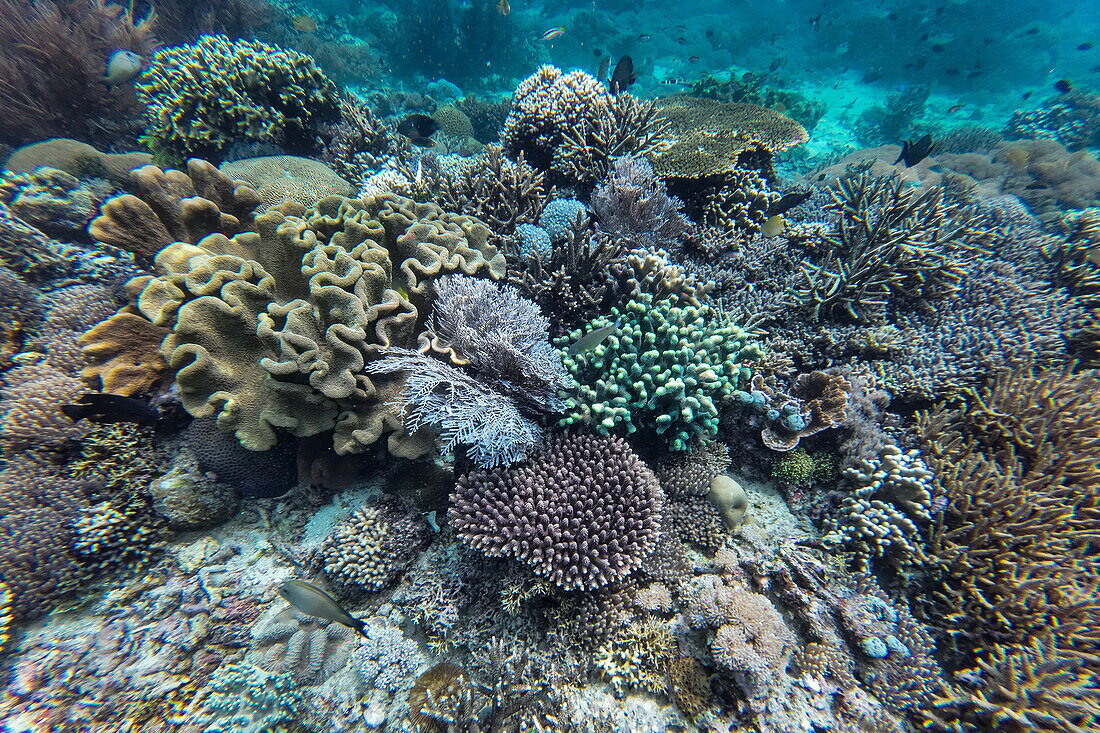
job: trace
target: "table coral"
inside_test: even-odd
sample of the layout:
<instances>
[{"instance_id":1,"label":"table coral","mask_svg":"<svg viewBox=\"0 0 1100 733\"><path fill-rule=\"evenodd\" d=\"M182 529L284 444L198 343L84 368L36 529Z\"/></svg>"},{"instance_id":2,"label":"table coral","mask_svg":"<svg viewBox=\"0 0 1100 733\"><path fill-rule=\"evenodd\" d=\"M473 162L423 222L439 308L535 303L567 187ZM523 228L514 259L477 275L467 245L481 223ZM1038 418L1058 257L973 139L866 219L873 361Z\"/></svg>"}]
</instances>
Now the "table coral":
<instances>
[{"instance_id":1,"label":"table coral","mask_svg":"<svg viewBox=\"0 0 1100 733\"><path fill-rule=\"evenodd\" d=\"M273 143L295 152L307 152L314 144L313 138L320 124L336 120L340 106L335 85L319 70L312 58L293 50L274 47L258 41L232 40L225 36L204 35L194 44L171 47L157 52L135 87L141 100L147 105L144 142L163 155L185 158L195 155L215 156L236 141Z\"/></svg>"},{"instance_id":2,"label":"table coral","mask_svg":"<svg viewBox=\"0 0 1100 733\"><path fill-rule=\"evenodd\" d=\"M604 434L622 430L630 434L640 430L663 435L671 450L685 450L716 435L720 411L750 374L746 365L757 353L744 331L732 325L715 323L710 306L678 305L674 299L657 302L646 293L588 324L587 333L618 323L618 328L590 352L563 355L563 364L579 384L577 394L567 397L563 425L588 424ZM575 331L568 341L578 340L584 332Z\"/></svg>"}]
</instances>

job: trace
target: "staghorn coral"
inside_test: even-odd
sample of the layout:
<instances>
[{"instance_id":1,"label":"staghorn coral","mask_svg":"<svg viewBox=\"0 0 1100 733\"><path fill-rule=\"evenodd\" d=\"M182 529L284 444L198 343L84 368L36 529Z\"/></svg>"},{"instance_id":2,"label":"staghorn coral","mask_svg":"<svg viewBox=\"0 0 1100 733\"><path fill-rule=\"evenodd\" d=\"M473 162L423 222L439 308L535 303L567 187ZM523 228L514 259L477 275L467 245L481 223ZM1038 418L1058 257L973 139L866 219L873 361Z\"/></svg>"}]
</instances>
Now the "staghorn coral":
<instances>
[{"instance_id":1,"label":"staghorn coral","mask_svg":"<svg viewBox=\"0 0 1100 733\"><path fill-rule=\"evenodd\" d=\"M667 625L659 620L652 619L645 621L633 622L615 634L596 649L593 660L594 666L610 683L619 697L631 689L661 692L666 688L666 671L675 653L675 642Z\"/></svg>"},{"instance_id":2,"label":"staghorn coral","mask_svg":"<svg viewBox=\"0 0 1100 733\"><path fill-rule=\"evenodd\" d=\"M154 12L139 18L131 5L100 0L46 0L29 4L20 0L5 0L0 5L0 98L4 98L4 114L0 122L0 142L16 145L48 137L65 135L87 139L91 136L110 139L103 131L111 122L134 115L141 109L128 89L108 86L102 83L106 58L117 49L126 49L148 59L158 42L153 36Z\"/></svg>"},{"instance_id":3,"label":"staghorn coral","mask_svg":"<svg viewBox=\"0 0 1100 733\"><path fill-rule=\"evenodd\" d=\"M458 479L448 516L460 540L492 557L511 557L531 567L535 573L568 590L594 590L631 575L655 548L663 498L656 478L622 439L585 435L557 435L550 438L546 447L525 463L491 471L474 471Z\"/></svg>"},{"instance_id":4,"label":"staghorn coral","mask_svg":"<svg viewBox=\"0 0 1100 733\"><path fill-rule=\"evenodd\" d=\"M291 152L307 152L315 146L314 136L322 123L335 121L340 107L335 85L319 69L310 57L292 50L270 46L259 41L233 40L225 36L201 36L196 43L168 48L157 52L135 87L145 107L146 131L142 141L160 155L184 158L192 156L217 157L234 141L269 143L281 146Z\"/></svg>"},{"instance_id":5,"label":"staghorn coral","mask_svg":"<svg viewBox=\"0 0 1100 733\"><path fill-rule=\"evenodd\" d=\"M512 156L522 153L529 164L547 173L549 183L591 189L609 169L614 158L625 154L644 155L652 150L662 129L654 103L637 101L627 93L613 97L597 79L581 71L565 73L553 66L543 66L516 87L512 100L512 106L501 133L502 146Z\"/></svg>"},{"instance_id":6,"label":"staghorn coral","mask_svg":"<svg viewBox=\"0 0 1100 733\"><path fill-rule=\"evenodd\" d=\"M363 367L386 347L415 344L416 325L430 295L430 279L447 272L484 273L500 278L504 273L504 258L487 241L490 233L480 222L390 194L359 200L328 197L306 212L287 204L256 218L257 232L206 237L197 246L179 243L161 252L156 262L168 273L151 281L140 294L137 307L155 324L172 329L161 348L174 370L183 405L194 417L217 416L221 428L235 432L245 447L260 451L275 445L275 428L283 428L302 438L337 427L334 443L338 453L361 452L386 430L395 431L387 441L392 452L412 457L428 450L420 436L409 436L401 429L402 418L388 407L403 387L399 379L364 376Z\"/></svg>"},{"instance_id":7,"label":"staghorn coral","mask_svg":"<svg viewBox=\"0 0 1100 733\"><path fill-rule=\"evenodd\" d=\"M351 196L355 191L355 187L339 176L325 164L311 159L293 156L277 155L237 160L222 164L219 169L225 175L234 180L242 181L257 191L262 202L256 210L257 214L284 202L294 202L308 208L327 196Z\"/></svg>"},{"instance_id":8,"label":"staghorn coral","mask_svg":"<svg viewBox=\"0 0 1100 733\"><path fill-rule=\"evenodd\" d=\"M608 233L642 246L661 246L670 240L675 241L688 231L690 223L679 210L683 203L668 194L665 184L656 176L650 163L640 156L622 156L613 162L608 178L599 185L592 194L591 203L598 227Z\"/></svg>"},{"instance_id":9,"label":"staghorn coral","mask_svg":"<svg viewBox=\"0 0 1100 733\"><path fill-rule=\"evenodd\" d=\"M129 396L147 394L160 384L167 370L167 364L160 352L160 346L168 331L151 323L144 317L124 309L83 333L77 341L86 364L79 374L85 383L100 392Z\"/></svg>"},{"instance_id":10,"label":"staghorn coral","mask_svg":"<svg viewBox=\"0 0 1100 733\"><path fill-rule=\"evenodd\" d=\"M1092 92L1072 88L1069 92L1047 100L1038 110L1016 110L1006 125L1004 135L1011 139L1053 139L1065 146L1067 150L1073 151L1100 146L1100 95Z\"/></svg>"},{"instance_id":11,"label":"staghorn coral","mask_svg":"<svg viewBox=\"0 0 1100 733\"><path fill-rule=\"evenodd\" d=\"M672 451L686 450L713 437L717 433L720 411L740 384L750 377L745 363L758 353L749 345L747 334L735 326L714 324L710 306L678 305L675 298L658 302L646 292L608 314L589 323L588 332L617 323L615 331L590 351L563 355L563 364L579 385L577 393L566 398L564 425L585 423L606 434L620 429L632 434L640 430L662 436ZM580 339L584 332L576 330L570 340Z\"/></svg>"},{"instance_id":12,"label":"staghorn coral","mask_svg":"<svg viewBox=\"0 0 1100 733\"><path fill-rule=\"evenodd\" d=\"M339 522L320 547L320 558L326 577L344 588L372 591L380 590L398 578L430 539L429 526L415 514L411 514L397 501L388 501L365 506Z\"/></svg>"},{"instance_id":13,"label":"staghorn coral","mask_svg":"<svg viewBox=\"0 0 1100 733\"><path fill-rule=\"evenodd\" d=\"M537 222L548 200L544 173L527 164L522 153L513 161L508 159L499 145L491 145L469 165L462 168L456 175L444 177L440 191L433 198L445 210L473 216L484 222L498 237L517 233L517 228Z\"/></svg>"},{"instance_id":14,"label":"staghorn coral","mask_svg":"<svg viewBox=\"0 0 1100 733\"><path fill-rule=\"evenodd\" d=\"M882 320L883 312L899 301L926 301L950 294L959 289L962 272L955 258L960 248L966 248L967 226L957 215L955 206L944 203L941 189L932 187L917 194L896 177L875 178L865 172L857 176L842 179L830 191L833 201L825 207L840 214L833 232L821 236L822 254L813 262L803 265L805 283L797 294L814 319L839 317L861 322Z\"/></svg>"},{"instance_id":15,"label":"staghorn coral","mask_svg":"<svg viewBox=\"0 0 1100 733\"><path fill-rule=\"evenodd\" d=\"M251 225L252 213L261 202L257 191L227 177L205 160L192 159L187 161L186 171L160 169L150 164L130 171L127 189L132 192L108 200L103 206L100 215L89 225L89 233L97 240L132 253L144 262L149 262L159 250L175 242L196 243L208 234L217 233L232 236Z\"/></svg>"},{"instance_id":16,"label":"staghorn coral","mask_svg":"<svg viewBox=\"0 0 1100 733\"><path fill-rule=\"evenodd\" d=\"M927 570L933 575L932 600L925 612L937 627L950 635L952 651L962 665L996 646L1024 645L1052 629L1062 628L1061 645L1069 652L1096 648L1097 580L1090 558L1100 524L1098 505L1100 470L1092 459L1100 443L1100 412L1092 396L1100 383L1095 371L1065 372L1004 372L984 389L971 391L956 410L944 405L919 416L918 429L925 444L923 456L944 490L947 505L934 518L926 540Z\"/></svg>"},{"instance_id":17,"label":"staghorn coral","mask_svg":"<svg viewBox=\"0 0 1100 733\"><path fill-rule=\"evenodd\" d=\"M379 167L380 158L391 149L391 144L388 129L366 104L355 97L346 94L341 98L339 121L322 130L324 145L319 159L345 180L357 183L363 180L370 172Z\"/></svg>"}]
</instances>

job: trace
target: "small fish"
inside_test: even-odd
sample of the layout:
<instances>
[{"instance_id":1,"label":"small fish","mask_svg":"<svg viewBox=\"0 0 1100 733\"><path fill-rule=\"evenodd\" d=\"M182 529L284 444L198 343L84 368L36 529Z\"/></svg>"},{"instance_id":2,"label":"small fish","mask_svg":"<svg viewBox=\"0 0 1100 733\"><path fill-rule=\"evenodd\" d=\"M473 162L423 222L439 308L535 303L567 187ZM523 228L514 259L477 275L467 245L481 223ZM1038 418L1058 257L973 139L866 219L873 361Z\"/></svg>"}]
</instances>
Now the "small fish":
<instances>
[{"instance_id":1,"label":"small fish","mask_svg":"<svg viewBox=\"0 0 1100 733\"><path fill-rule=\"evenodd\" d=\"M686 45L687 42L685 37L681 36L676 38L676 43L679 45Z\"/></svg>"},{"instance_id":2,"label":"small fish","mask_svg":"<svg viewBox=\"0 0 1100 733\"><path fill-rule=\"evenodd\" d=\"M646 33L642 33L637 36L637 40L642 41L647 41L651 39L652 38L651 34Z\"/></svg>"},{"instance_id":3,"label":"small fish","mask_svg":"<svg viewBox=\"0 0 1100 733\"><path fill-rule=\"evenodd\" d=\"M773 109L781 114L785 114L787 111L786 105L782 102L777 101L773 106Z\"/></svg>"},{"instance_id":4,"label":"small fish","mask_svg":"<svg viewBox=\"0 0 1100 733\"><path fill-rule=\"evenodd\" d=\"M117 50L108 57L105 74L102 81L109 86L115 86L127 83L137 77L143 66L142 57L134 52L126 50Z\"/></svg>"},{"instance_id":5,"label":"small fish","mask_svg":"<svg viewBox=\"0 0 1100 733\"><path fill-rule=\"evenodd\" d=\"M1061 79L1054 83L1055 89L1060 93L1064 94L1070 92L1072 89L1072 84L1066 79Z\"/></svg>"},{"instance_id":6,"label":"small fish","mask_svg":"<svg viewBox=\"0 0 1100 733\"><path fill-rule=\"evenodd\" d=\"M778 58L772 61L769 66L769 71L774 72L778 70L783 64L783 60Z\"/></svg>"},{"instance_id":7,"label":"small fish","mask_svg":"<svg viewBox=\"0 0 1100 733\"><path fill-rule=\"evenodd\" d=\"M1091 50L1094 46L1094 44L1090 42L1085 42L1076 46L1076 49L1080 51L1086 51Z\"/></svg>"},{"instance_id":8,"label":"small fish","mask_svg":"<svg viewBox=\"0 0 1100 733\"><path fill-rule=\"evenodd\" d=\"M278 595L300 611L308 615L344 625L357 631L362 635L366 636L364 621L356 618L343 609L331 595L313 584L302 580L291 580L282 584L278 590Z\"/></svg>"},{"instance_id":9,"label":"small fish","mask_svg":"<svg viewBox=\"0 0 1100 733\"><path fill-rule=\"evenodd\" d=\"M700 61L700 57L696 55L693 55L688 58L689 62L694 63L696 63Z\"/></svg>"},{"instance_id":10,"label":"small fish","mask_svg":"<svg viewBox=\"0 0 1100 733\"><path fill-rule=\"evenodd\" d=\"M499 0L496 6L496 10L500 15L505 17L510 15L511 9L510 3L506 0Z\"/></svg>"},{"instance_id":11,"label":"small fish","mask_svg":"<svg viewBox=\"0 0 1100 733\"><path fill-rule=\"evenodd\" d=\"M413 113L405 117L397 126L397 132L411 140L418 138L426 138L440 129L437 121L430 116L418 113Z\"/></svg>"},{"instance_id":12,"label":"small fish","mask_svg":"<svg viewBox=\"0 0 1100 733\"><path fill-rule=\"evenodd\" d=\"M1021 95L1021 99L1026 101L1027 100L1032 96L1032 91L1027 91Z\"/></svg>"},{"instance_id":13,"label":"small fish","mask_svg":"<svg viewBox=\"0 0 1100 733\"><path fill-rule=\"evenodd\" d=\"M813 192L809 187L808 189L792 191L784 194L774 203L768 208L768 215L775 215L784 213L794 208L810 198Z\"/></svg>"},{"instance_id":14,"label":"small fish","mask_svg":"<svg viewBox=\"0 0 1100 733\"><path fill-rule=\"evenodd\" d=\"M680 79L675 79L671 78L660 81L662 85L691 87L695 85L691 82Z\"/></svg>"},{"instance_id":15,"label":"small fish","mask_svg":"<svg viewBox=\"0 0 1100 733\"><path fill-rule=\"evenodd\" d=\"M786 222L784 218L781 214L776 214L769 217L764 223L761 228L761 233L766 237L774 237L783 233L786 228Z\"/></svg>"},{"instance_id":16,"label":"small fish","mask_svg":"<svg viewBox=\"0 0 1100 733\"><path fill-rule=\"evenodd\" d=\"M616 65L611 77L609 87L612 95L617 95L625 90L636 81L637 75L634 70L632 58L628 55L623 55Z\"/></svg>"},{"instance_id":17,"label":"small fish","mask_svg":"<svg viewBox=\"0 0 1100 733\"><path fill-rule=\"evenodd\" d=\"M611 56L606 56L601 59L597 68L596 78L602 81L606 80L608 77L608 73L610 68Z\"/></svg>"},{"instance_id":18,"label":"small fish","mask_svg":"<svg viewBox=\"0 0 1100 733\"><path fill-rule=\"evenodd\" d=\"M956 104L948 109L948 113L954 113L959 111L964 108L965 104Z\"/></svg>"},{"instance_id":19,"label":"small fish","mask_svg":"<svg viewBox=\"0 0 1100 733\"><path fill-rule=\"evenodd\" d=\"M930 155L934 146L931 135L926 134L915 142L903 141L902 148L898 158L894 162L895 165L903 161L907 168L915 165Z\"/></svg>"},{"instance_id":20,"label":"small fish","mask_svg":"<svg viewBox=\"0 0 1100 733\"><path fill-rule=\"evenodd\" d=\"M618 329L621 323L622 317L620 316L614 323L604 326L578 338L575 342L568 346L566 350L567 354L573 356L592 350L598 346L610 335Z\"/></svg>"},{"instance_id":21,"label":"small fish","mask_svg":"<svg viewBox=\"0 0 1100 733\"><path fill-rule=\"evenodd\" d=\"M292 18L291 23L292 27L299 32L308 33L315 33L318 29L318 25L314 18L308 15L299 15Z\"/></svg>"},{"instance_id":22,"label":"small fish","mask_svg":"<svg viewBox=\"0 0 1100 733\"><path fill-rule=\"evenodd\" d=\"M559 27L551 28L543 33L539 38L539 40L544 41L552 40L566 32L566 26L561 26Z\"/></svg>"},{"instance_id":23,"label":"small fish","mask_svg":"<svg viewBox=\"0 0 1100 733\"><path fill-rule=\"evenodd\" d=\"M147 402L136 398L106 393L85 393L74 403L61 405L61 411L74 422L78 422L82 419L97 423L115 423L128 422L151 425L158 421L161 414Z\"/></svg>"}]
</instances>

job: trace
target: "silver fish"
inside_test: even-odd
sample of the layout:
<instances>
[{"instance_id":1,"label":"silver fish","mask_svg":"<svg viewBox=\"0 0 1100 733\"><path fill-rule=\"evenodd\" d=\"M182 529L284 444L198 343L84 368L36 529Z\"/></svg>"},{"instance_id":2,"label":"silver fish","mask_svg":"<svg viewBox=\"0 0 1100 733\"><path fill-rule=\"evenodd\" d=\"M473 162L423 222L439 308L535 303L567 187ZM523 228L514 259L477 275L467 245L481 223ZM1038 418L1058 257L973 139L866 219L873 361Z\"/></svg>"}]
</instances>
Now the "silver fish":
<instances>
[{"instance_id":1,"label":"silver fish","mask_svg":"<svg viewBox=\"0 0 1100 733\"><path fill-rule=\"evenodd\" d=\"M572 356L595 349L600 344L612 333L618 329L621 323L621 316L613 323L597 329L579 338L572 344L567 347L566 353Z\"/></svg>"},{"instance_id":2,"label":"silver fish","mask_svg":"<svg viewBox=\"0 0 1100 733\"><path fill-rule=\"evenodd\" d=\"M131 51L125 50L117 50L109 56L106 66L106 73L102 81L110 86L124 84L134 79L141 72L143 64L141 56Z\"/></svg>"},{"instance_id":3,"label":"silver fish","mask_svg":"<svg viewBox=\"0 0 1100 733\"><path fill-rule=\"evenodd\" d=\"M353 629L365 636L365 622L352 616L340 606L338 602L329 594L311 583L300 580L291 580L284 583L278 590L278 595L299 610L308 615L344 625Z\"/></svg>"}]
</instances>

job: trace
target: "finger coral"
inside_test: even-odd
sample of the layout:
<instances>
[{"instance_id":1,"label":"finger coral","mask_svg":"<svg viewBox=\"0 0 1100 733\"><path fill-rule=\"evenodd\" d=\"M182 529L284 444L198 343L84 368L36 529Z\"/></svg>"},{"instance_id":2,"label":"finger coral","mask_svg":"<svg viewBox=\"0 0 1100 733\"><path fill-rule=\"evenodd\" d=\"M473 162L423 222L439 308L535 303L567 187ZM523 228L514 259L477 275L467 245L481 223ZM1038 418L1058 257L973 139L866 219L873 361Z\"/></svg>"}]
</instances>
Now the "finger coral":
<instances>
[{"instance_id":1,"label":"finger coral","mask_svg":"<svg viewBox=\"0 0 1100 733\"><path fill-rule=\"evenodd\" d=\"M293 152L308 152L314 145L314 136L323 123L335 121L340 107L336 87L307 55L257 42L208 34L193 44L171 47L157 52L135 87L146 108L146 131L143 139L152 150L183 159L193 156L216 157L235 141L272 143Z\"/></svg>"},{"instance_id":2,"label":"finger coral","mask_svg":"<svg viewBox=\"0 0 1100 733\"><path fill-rule=\"evenodd\" d=\"M490 471L477 471L461 476L451 497L450 520L461 541L492 557L510 557L531 567L534 572L566 590L594 590L630 576L654 550L660 523L662 495L656 478L622 439L587 435L559 435L550 439L544 449L524 463Z\"/></svg>"},{"instance_id":3,"label":"finger coral","mask_svg":"<svg viewBox=\"0 0 1100 733\"><path fill-rule=\"evenodd\" d=\"M589 351L563 355L563 364L579 385L577 394L566 399L564 425L584 423L603 433L644 431L663 436L671 450L684 450L709 440L717 433L720 413L739 385L750 377L746 363L757 355L745 332L735 326L718 324L709 306L678 305L674 299L657 302L649 294L644 294L590 323L587 332L616 325L606 340ZM577 330L569 339L575 341L585 333ZM563 347L569 342L562 338L558 343Z\"/></svg>"}]
</instances>

